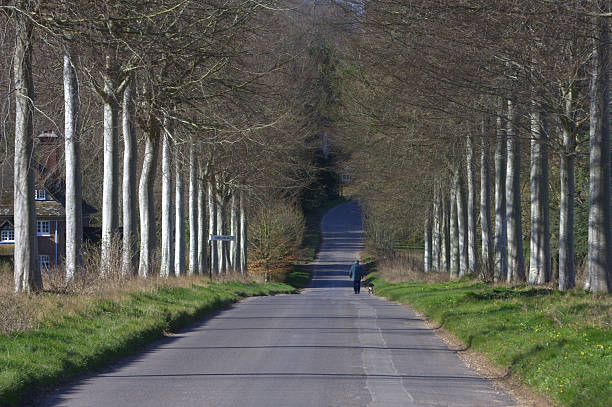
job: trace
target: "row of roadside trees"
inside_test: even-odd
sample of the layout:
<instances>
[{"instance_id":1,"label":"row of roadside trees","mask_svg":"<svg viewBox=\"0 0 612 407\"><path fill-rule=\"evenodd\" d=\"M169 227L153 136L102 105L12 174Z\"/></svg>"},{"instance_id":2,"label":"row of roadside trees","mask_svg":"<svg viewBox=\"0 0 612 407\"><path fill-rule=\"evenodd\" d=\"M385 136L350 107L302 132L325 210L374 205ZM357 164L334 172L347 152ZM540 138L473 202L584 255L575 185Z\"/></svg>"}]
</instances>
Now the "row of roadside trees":
<instances>
[{"instance_id":1,"label":"row of roadside trees","mask_svg":"<svg viewBox=\"0 0 612 407\"><path fill-rule=\"evenodd\" d=\"M284 6L274 0L266 2L134 1L110 0L100 2L19 0L0 6L4 26L13 30L3 32L2 56L13 72L3 71L2 80L9 91L3 100L5 156L13 161L15 247L14 256L15 291L35 291L43 288L37 250L33 153L34 127L50 126L63 135L66 208L66 283L78 274L83 262L82 201L84 192L100 205L101 243L100 274L105 275L118 268L123 276L175 275L205 272L209 265L217 273L229 270L247 271L247 217L253 207L271 200L295 197L311 177L312 144L308 136L313 131L308 99L313 98L314 69L301 51L311 42L308 32L313 10L305 6L288 16ZM212 242L210 252L206 250L211 234L232 234L239 238L230 244ZM309 17L295 25L297 14ZM98 167L97 154L104 164Z\"/></svg>"},{"instance_id":2,"label":"row of roadside trees","mask_svg":"<svg viewBox=\"0 0 612 407\"><path fill-rule=\"evenodd\" d=\"M561 291L576 286L576 262L584 262L584 289L609 293L612 287L612 226L610 222L609 33L610 1L601 0L585 2L479 1L474 2L380 1L352 5L353 19L347 31L347 41L337 43L344 65L340 81L343 89L342 117L337 124L343 131L342 147L351 154L345 165L352 170L355 192L365 204L368 230L380 249L389 249L408 232L425 229L425 270L449 272L452 278L476 272L488 279L513 283L546 284L556 277Z\"/></svg>"}]
</instances>

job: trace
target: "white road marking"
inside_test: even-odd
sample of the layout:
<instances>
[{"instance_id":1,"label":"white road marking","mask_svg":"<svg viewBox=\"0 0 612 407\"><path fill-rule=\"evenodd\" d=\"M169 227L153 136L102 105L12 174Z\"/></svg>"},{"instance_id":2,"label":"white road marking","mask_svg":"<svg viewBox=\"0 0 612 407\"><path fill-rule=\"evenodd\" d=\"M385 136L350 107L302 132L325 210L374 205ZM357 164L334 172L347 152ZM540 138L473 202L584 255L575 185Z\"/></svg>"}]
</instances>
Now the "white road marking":
<instances>
[{"instance_id":1,"label":"white road marking","mask_svg":"<svg viewBox=\"0 0 612 407\"><path fill-rule=\"evenodd\" d=\"M355 326L360 329L358 336L360 345L364 347L362 351L362 367L367 376L366 385L372 399L367 407L387 407L404 406L414 404L414 398L405 387L401 377L393 378L377 378L376 375L400 376L394 364L392 355L377 323L378 319L376 309L362 302L358 302L358 318Z\"/></svg>"}]
</instances>

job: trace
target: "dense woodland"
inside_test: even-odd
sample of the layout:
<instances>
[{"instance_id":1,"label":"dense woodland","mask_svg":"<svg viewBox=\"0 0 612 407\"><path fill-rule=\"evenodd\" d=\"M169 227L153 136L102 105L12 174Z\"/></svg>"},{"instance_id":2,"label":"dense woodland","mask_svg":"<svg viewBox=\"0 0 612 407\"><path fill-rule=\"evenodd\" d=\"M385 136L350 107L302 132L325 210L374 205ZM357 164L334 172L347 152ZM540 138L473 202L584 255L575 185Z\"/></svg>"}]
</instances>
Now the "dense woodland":
<instances>
[{"instance_id":1,"label":"dense woodland","mask_svg":"<svg viewBox=\"0 0 612 407\"><path fill-rule=\"evenodd\" d=\"M65 264L68 283L81 268L80 201L84 197L99 206L102 232L100 274L117 267L125 275L201 273L206 269L206 235L230 233L240 237L233 245L213 245L210 258L214 271L247 270L247 242L269 260L271 249L247 234L247 224L268 218L264 211L278 210L299 224L292 215L300 197L311 195L319 166L320 134L329 135L340 170L352 176L347 190L363 204L366 233L376 249L387 250L417 231L425 245L425 271L447 272L454 278L473 273L497 282L547 284L555 280L562 291L576 286L577 276L587 291L610 292L612 285L612 234L610 211L609 39L610 1L350 1L326 3L179 1L36 2L23 0L1 5L0 57L6 62L1 69L2 159L14 163L15 201L15 291L40 290L40 272L36 258L33 179L29 164L35 129L53 129L63 136L69 237ZM113 251L120 241L120 256Z\"/></svg>"}]
</instances>

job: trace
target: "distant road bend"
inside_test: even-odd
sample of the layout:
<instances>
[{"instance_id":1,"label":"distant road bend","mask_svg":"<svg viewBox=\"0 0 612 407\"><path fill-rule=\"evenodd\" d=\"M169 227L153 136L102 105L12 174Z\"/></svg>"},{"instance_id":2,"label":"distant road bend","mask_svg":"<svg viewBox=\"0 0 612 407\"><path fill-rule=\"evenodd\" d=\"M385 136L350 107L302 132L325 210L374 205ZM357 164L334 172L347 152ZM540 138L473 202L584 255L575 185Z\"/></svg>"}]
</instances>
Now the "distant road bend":
<instances>
[{"instance_id":1,"label":"distant road bend","mask_svg":"<svg viewBox=\"0 0 612 407\"><path fill-rule=\"evenodd\" d=\"M364 293L355 295L347 275L348 267L362 249L362 230L359 206L352 202L335 207L323 219L323 244L316 266L312 286L300 295L251 298L221 312L184 332L155 344L138 356L128 359L104 372L63 388L41 403L45 406L105 407L132 406L162 407L197 406L272 406L277 407L300 406L324 407L333 406L370 406L383 407L406 406L510 406L515 404L510 397L494 388L490 382L465 366L452 351L407 308Z\"/></svg>"}]
</instances>

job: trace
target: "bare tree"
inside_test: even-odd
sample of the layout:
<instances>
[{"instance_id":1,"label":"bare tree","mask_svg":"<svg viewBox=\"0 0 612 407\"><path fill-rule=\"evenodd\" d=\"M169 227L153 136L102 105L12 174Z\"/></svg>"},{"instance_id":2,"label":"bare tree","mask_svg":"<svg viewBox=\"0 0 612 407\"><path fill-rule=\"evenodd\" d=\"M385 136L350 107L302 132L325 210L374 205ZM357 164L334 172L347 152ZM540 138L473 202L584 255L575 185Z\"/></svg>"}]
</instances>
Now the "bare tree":
<instances>
[{"instance_id":1,"label":"bare tree","mask_svg":"<svg viewBox=\"0 0 612 407\"><path fill-rule=\"evenodd\" d=\"M593 38L592 71L590 93L590 145L589 149L590 163L589 192L589 216L588 241L587 274L584 289L595 292L612 292L612 231L610 207L610 102L610 64L609 25L608 19L604 17L595 17L593 28ZM597 5L599 10L604 13L609 13L611 9L610 0L598 0Z\"/></svg>"},{"instance_id":2,"label":"bare tree","mask_svg":"<svg viewBox=\"0 0 612 407\"><path fill-rule=\"evenodd\" d=\"M450 273L450 210L447 193L442 190L442 199L441 197L442 205L442 222L441 229L442 233L441 242L441 255L440 272Z\"/></svg>"},{"instance_id":3,"label":"bare tree","mask_svg":"<svg viewBox=\"0 0 612 407\"><path fill-rule=\"evenodd\" d=\"M562 143L563 147L560 158L560 209L559 232L559 289L563 291L575 287L575 272L574 227L574 211L575 189L574 171L576 140L576 130L575 121L573 118L574 89L570 88L564 92L564 114L561 119L562 125Z\"/></svg>"},{"instance_id":4,"label":"bare tree","mask_svg":"<svg viewBox=\"0 0 612 407\"><path fill-rule=\"evenodd\" d=\"M82 257L83 227L80 152L80 142L79 138L80 128L80 114L79 109L80 101L79 88L76 68L74 64L70 44L65 44L66 50L64 57L64 79L65 121L64 135L65 139L65 166L66 178L65 197L66 219L66 254L65 263L67 284L71 281L82 264Z\"/></svg>"},{"instance_id":5,"label":"bare tree","mask_svg":"<svg viewBox=\"0 0 612 407\"><path fill-rule=\"evenodd\" d=\"M140 255L138 275L142 278L147 278L153 271L153 265L154 255L156 251L156 236L155 223L154 200L153 189L156 173L160 140L160 127L155 116L151 114L146 124L144 133L145 139L145 150L139 185L140 240Z\"/></svg>"},{"instance_id":6,"label":"bare tree","mask_svg":"<svg viewBox=\"0 0 612 407\"><path fill-rule=\"evenodd\" d=\"M476 191L474 163L474 155L473 136L469 135L466 139L466 162L467 184L467 241L468 263L467 268L469 272L474 272L478 271L478 257L477 234L477 226L476 222L477 216Z\"/></svg>"},{"instance_id":7,"label":"bare tree","mask_svg":"<svg viewBox=\"0 0 612 407\"><path fill-rule=\"evenodd\" d=\"M209 233L212 235L217 233L217 215L216 194L217 196L216 187L216 177L211 167L209 167L209 176L207 181L208 189L209 226ZM218 253L217 246L219 242L215 240L212 240L210 250L210 261L212 269L215 273L220 273L218 258Z\"/></svg>"},{"instance_id":8,"label":"bare tree","mask_svg":"<svg viewBox=\"0 0 612 407\"><path fill-rule=\"evenodd\" d=\"M530 173L531 211L531 230L529 276L528 280L529 284L543 284L551 280L550 248L548 176L548 152L547 148L548 136L545 113L540 110L540 106L534 100L531 118L532 133L531 148L531 169Z\"/></svg>"},{"instance_id":9,"label":"bare tree","mask_svg":"<svg viewBox=\"0 0 612 407\"><path fill-rule=\"evenodd\" d=\"M122 110L122 125L124 145L123 164L122 199L123 236L122 241L122 276L130 276L135 274L136 268L137 224L137 182L136 175L137 153L137 142L134 127L134 103L133 99L134 89L134 81L132 78L127 85L123 95Z\"/></svg>"},{"instance_id":10,"label":"bare tree","mask_svg":"<svg viewBox=\"0 0 612 407\"><path fill-rule=\"evenodd\" d=\"M173 143L172 136L172 126L169 119L165 117L162 133L162 188L161 241L161 257L160 274L163 278L174 274L174 255L173 244L174 238L173 221L173 209L172 204L173 192L172 171L173 173L172 160Z\"/></svg>"},{"instance_id":11,"label":"bare tree","mask_svg":"<svg viewBox=\"0 0 612 407\"><path fill-rule=\"evenodd\" d=\"M103 76L103 88L93 85L103 100L104 108L104 171L102 213L102 239L101 262L101 274L107 273L112 261L111 257L112 237L118 230L119 223L118 210L118 174L119 170L118 127L119 100L128 82L127 76L118 74L118 69L109 57L107 56Z\"/></svg>"},{"instance_id":12,"label":"bare tree","mask_svg":"<svg viewBox=\"0 0 612 407\"><path fill-rule=\"evenodd\" d=\"M206 210L205 183L205 176L204 165L202 164L199 169L198 186L197 208L198 224L197 250L198 260L197 258L198 266L198 273L204 275L208 270L207 247L208 235L207 237Z\"/></svg>"},{"instance_id":13,"label":"bare tree","mask_svg":"<svg viewBox=\"0 0 612 407\"><path fill-rule=\"evenodd\" d=\"M438 272L440 268L441 246L442 245L441 240L442 236L441 231L441 224L442 226L441 217L442 214L441 209L441 201L440 190L439 185L436 184L434 191L433 208L432 240L432 269Z\"/></svg>"},{"instance_id":14,"label":"bare tree","mask_svg":"<svg viewBox=\"0 0 612 407\"><path fill-rule=\"evenodd\" d=\"M455 186L457 206L458 232L459 267L459 278L469 272L468 267L469 262L468 257L468 230L467 219L468 221L467 210L466 194L463 173L463 167L458 163L455 168Z\"/></svg>"},{"instance_id":15,"label":"bare tree","mask_svg":"<svg viewBox=\"0 0 612 407\"><path fill-rule=\"evenodd\" d=\"M240 193L240 272L244 275L248 274L247 263L247 229L246 206L246 200L244 191L241 190Z\"/></svg>"},{"instance_id":16,"label":"bare tree","mask_svg":"<svg viewBox=\"0 0 612 407\"><path fill-rule=\"evenodd\" d=\"M432 224L430 216L427 216L424 227L424 271L428 272L432 271Z\"/></svg>"},{"instance_id":17,"label":"bare tree","mask_svg":"<svg viewBox=\"0 0 612 407\"><path fill-rule=\"evenodd\" d=\"M515 100L512 98L507 100L507 161L506 184L506 206L507 228L508 262L508 273L507 278L510 283L525 281L524 261L522 240L521 209L520 170L520 140L516 130L516 118L515 113L516 105Z\"/></svg>"},{"instance_id":18,"label":"bare tree","mask_svg":"<svg viewBox=\"0 0 612 407\"><path fill-rule=\"evenodd\" d=\"M14 185L13 207L14 217L15 244L14 251L14 270L15 292L28 292L42 290L42 281L38 256L37 226L34 197L34 177L32 161L33 137L33 109L34 89L32 77L32 46L33 24L30 18L23 13L19 12L14 14L16 33L16 44L13 62L15 98L15 130ZM20 5L22 9L27 10L30 2L22 1Z\"/></svg>"},{"instance_id":19,"label":"bare tree","mask_svg":"<svg viewBox=\"0 0 612 407\"><path fill-rule=\"evenodd\" d=\"M238 200L236 197L236 191L232 189L231 193L230 204L230 222L231 226L230 233L231 235L236 237L236 240L230 241L230 266L232 271L235 272L238 270L237 260L238 262L238 246L239 242L238 227Z\"/></svg>"},{"instance_id":20,"label":"bare tree","mask_svg":"<svg viewBox=\"0 0 612 407\"><path fill-rule=\"evenodd\" d=\"M198 193L198 164L193 140L191 140L189 144L189 188L188 199L189 221L189 265L188 274L196 274L198 271L198 207L197 203Z\"/></svg>"},{"instance_id":21,"label":"bare tree","mask_svg":"<svg viewBox=\"0 0 612 407\"><path fill-rule=\"evenodd\" d=\"M507 277L507 239L506 194L506 171L507 165L506 161L507 149L507 141L502 119L504 114L499 110L496 122L496 137L495 160L495 225L494 248L494 282L506 281Z\"/></svg>"},{"instance_id":22,"label":"bare tree","mask_svg":"<svg viewBox=\"0 0 612 407\"><path fill-rule=\"evenodd\" d=\"M220 183L220 176L217 179L216 197L215 201L216 205L216 213L217 217L216 222L216 231L217 235L223 235L225 226L224 196L221 184ZM218 268L219 272L227 272L227 267L224 243L223 241L217 241L217 256Z\"/></svg>"},{"instance_id":23,"label":"bare tree","mask_svg":"<svg viewBox=\"0 0 612 407\"><path fill-rule=\"evenodd\" d=\"M455 174L453 177L450 198L450 278L458 278L460 271L460 265L459 234L457 200L457 193L458 187Z\"/></svg>"},{"instance_id":24,"label":"bare tree","mask_svg":"<svg viewBox=\"0 0 612 407\"><path fill-rule=\"evenodd\" d=\"M179 147L177 144L175 147L177 153L175 157L175 238L174 251L175 257L174 263L175 267L174 270L176 277L186 273L186 265L185 220L184 187L183 169L182 168L179 151Z\"/></svg>"},{"instance_id":25,"label":"bare tree","mask_svg":"<svg viewBox=\"0 0 612 407\"><path fill-rule=\"evenodd\" d=\"M491 200L490 167L490 143L488 131L490 131L489 124L486 117L483 116L481 132L481 156L480 165L481 169L480 190L480 209L481 231L482 270L481 275L488 279L493 277L494 254L491 221Z\"/></svg>"}]
</instances>

